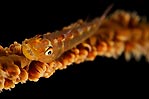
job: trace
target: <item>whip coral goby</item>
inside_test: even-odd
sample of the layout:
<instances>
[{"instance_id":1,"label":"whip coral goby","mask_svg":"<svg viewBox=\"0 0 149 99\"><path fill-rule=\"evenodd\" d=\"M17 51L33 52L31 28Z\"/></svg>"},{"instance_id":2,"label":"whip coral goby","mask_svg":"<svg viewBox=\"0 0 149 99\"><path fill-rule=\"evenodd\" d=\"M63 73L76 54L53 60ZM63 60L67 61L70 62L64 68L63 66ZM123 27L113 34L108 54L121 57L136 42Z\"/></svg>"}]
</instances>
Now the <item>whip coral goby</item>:
<instances>
[{"instance_id":1,"label":"whip coral goby","mask_svg":"<svg viewBox=\"0 0 149 99\"><path fill-rule=\"evenodd\" d=\"M52 61L58 58L62 54L68 50L72 49L72 48L81 43L85 40L91 36L98 30L107 14L110 10L112 7L112 5L111 4L100 18L95 18L93 21L89 22L84 22L80 20L81 21L75 22L77 23L69 26L70 27L65 28L61 31L58 31L54 33L48 33L43 35L42 37L38 36L32 37L34 38L26 39L22 44L22 50L24 55L31 60L34 60L43 62L47 63Z\"/></svg>"}]
</instances>

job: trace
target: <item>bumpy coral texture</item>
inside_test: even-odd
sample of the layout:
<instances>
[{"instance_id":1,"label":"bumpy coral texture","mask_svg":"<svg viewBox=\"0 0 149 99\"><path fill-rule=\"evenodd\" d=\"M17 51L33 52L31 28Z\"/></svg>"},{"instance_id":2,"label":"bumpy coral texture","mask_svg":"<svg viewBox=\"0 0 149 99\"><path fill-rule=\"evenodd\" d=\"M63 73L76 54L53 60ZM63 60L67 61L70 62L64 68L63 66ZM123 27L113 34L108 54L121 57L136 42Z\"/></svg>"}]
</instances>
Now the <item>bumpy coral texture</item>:
<instances>
[{"instance_id":1,"label":"bumpy coral texture","mask_svg":"<svg viewBox=\"0 0 149 99\"><path fill-rule=\"evenodd\" d=\"M64 69L73 64L78 64L85 61L92 61L98 56L112 57L116 59L123 54L125 55L125 59L129 61L132 57L139 61L143 55L149 63L149 24L142 19L135 13L128 12L120 10L117 11L116 11L105 19L102 25L96 33L85 41L78 45L74 48L66 52L59 58L49 63L44 63L37 61L32 61L26 58L23 54L21 49L22 45L16 42L15 42L8 47L2 48L4 47L0 46L0 90L2 91L3 89L7 90L15 87L15 84L21 83L25 83L27 80L32 81L37 81L42 77L49 78L56 70L60 70ZM68 27L63 27L66 28Z\"/></svg>"}]
</instances>

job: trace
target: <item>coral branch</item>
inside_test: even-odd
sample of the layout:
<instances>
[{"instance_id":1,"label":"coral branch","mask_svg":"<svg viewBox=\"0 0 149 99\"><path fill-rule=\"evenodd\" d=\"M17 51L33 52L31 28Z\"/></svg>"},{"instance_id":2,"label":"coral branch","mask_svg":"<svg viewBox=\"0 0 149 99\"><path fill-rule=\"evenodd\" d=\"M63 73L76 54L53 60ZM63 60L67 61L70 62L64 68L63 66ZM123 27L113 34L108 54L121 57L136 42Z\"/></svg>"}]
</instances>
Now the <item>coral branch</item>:
<instances>
[{"instance_id":1,"label":"coral branch","mask_svg":"<svg viewBox=\"0 0 149 99\"><path fill-rule=\"evenodd\" d=\"M4 48L0 45L0 90L5 89L10 89L15 87L15 84L21 83L25 83L27 80L32 81L37 81L42 77L49 78L55 71L59 69L60 70L64 69L73 64L73 63L78 64L85 61L93 61L96 57L97 56L101 56L112 57L116 59L124 53L125 57L125 59L129 61L132 57L139 61L143 55L149 63L149 25L148 23L143 21L136 13L131 13L120 10L121 11L117 11L110 16L105 19L102 25L98 31L93 36L89 38L85 41L68 51L66 52L56 60L53 61L49 63L45 63L37 61L32 61L26 58L23 54L21 49L22 45L16 42L15 42L8 47ZM70 25L67 29L72 28L70 27L74 25Z\"/></svg>"}]
</instances>

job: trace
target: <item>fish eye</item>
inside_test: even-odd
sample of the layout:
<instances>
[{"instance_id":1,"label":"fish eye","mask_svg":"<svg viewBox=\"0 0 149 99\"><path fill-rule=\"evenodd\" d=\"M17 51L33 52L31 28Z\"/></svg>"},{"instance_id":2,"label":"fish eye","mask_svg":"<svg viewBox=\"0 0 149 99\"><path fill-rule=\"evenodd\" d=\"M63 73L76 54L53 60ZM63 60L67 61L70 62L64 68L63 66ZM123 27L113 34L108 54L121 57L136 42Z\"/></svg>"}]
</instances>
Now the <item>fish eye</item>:
<instances>
[{"instance_id":1,"label":"fish eye","mask_svg":"<svg viewBox=\"0 0 149 99\"><path fill-rule=\"evenodd\" d=\"M45 54L46 55L51 55L53 52L52 46L50 46L46 49Z\"/></svg>"}]
</instances>

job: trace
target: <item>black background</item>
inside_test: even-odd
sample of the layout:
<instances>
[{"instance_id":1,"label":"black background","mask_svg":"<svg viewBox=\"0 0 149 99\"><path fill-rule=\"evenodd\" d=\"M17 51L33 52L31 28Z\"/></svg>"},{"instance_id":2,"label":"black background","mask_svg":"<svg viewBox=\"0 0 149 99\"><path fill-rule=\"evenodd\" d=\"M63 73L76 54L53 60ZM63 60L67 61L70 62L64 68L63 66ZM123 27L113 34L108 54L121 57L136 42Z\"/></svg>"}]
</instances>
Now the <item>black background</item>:
<instances>
[{"instance_id":1,"label":"black background","mask_svg":"<svg viewBox=\"0 0 149 99\"><path fill-rule=\"evenodd\" d=\"M71 97L82 95L87 97L88 95L102 97L102 96L106 97L108 96L113 97L118 97L119 94L122 97L129 95L135 96L136 94L131 93L138 93L142 92L147 93L143 90L147 89L148 77L148 64L143 57L139 62L138 62L133 59L132 58L129 62L125 61L124 56L121 56L118 60L104 57L98 57L92 62L86 62L76 65L75 64L70 66L65 70L57 71L49 78L41 78L38 82L34 82L28 81L24 84L17 84L16 87L9 91L4 90L0 95L0 99L1 99L1 96L33 96L48 96L48 98L60 96L63 98L66 96L71 95ZM39 2L18 2L14 4L14 2L1 3L0 14L0 45L4 46L9 46L13 41L17 41L20 43L26 38L30 38L37 34L43 34L49 31L52 32L56 30L60 30L61 28L70 24L80 19L91 19L101 15L107 7L109 5L113 2L114 6L110 13L111 13L118 9L123 9L129 11L137 11L139 15L148 17L149 14L147 9L149 8L148 5L147 0L104 0L100 0L92 1L94 0L82 1L75 1L77 0L65 1L55 0L55 1L43 3ZM93 92L95 94L90 94Z\"/></svg>"}]
</instances>

